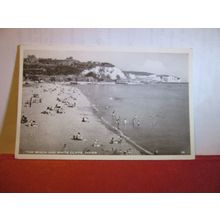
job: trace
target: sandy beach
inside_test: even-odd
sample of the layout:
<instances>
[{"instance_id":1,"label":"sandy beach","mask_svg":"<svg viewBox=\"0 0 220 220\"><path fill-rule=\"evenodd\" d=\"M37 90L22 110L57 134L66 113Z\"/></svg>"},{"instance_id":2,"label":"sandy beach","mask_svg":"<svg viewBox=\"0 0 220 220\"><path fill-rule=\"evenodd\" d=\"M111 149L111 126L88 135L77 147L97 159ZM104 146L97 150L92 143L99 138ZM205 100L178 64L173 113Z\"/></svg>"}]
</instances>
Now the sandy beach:
<instances>
[{"instance_id":1,"label":"sandy beach","mask_svg":"<svg viewBox=\"0 0 220 220\"><path fill-rule=\"evenodd\" d=\"M87 98L78 88L62 83L47 83L37 83L27 86L23 86L22 115L26 117L26 122L21 123L20 146L20 153L29 154L49 154L100 155L136 155L140 154L139 150L131 143L118 133L108 129L101 119L94 114L94 110L91 104Z\"/></svg>"}]
</instances>

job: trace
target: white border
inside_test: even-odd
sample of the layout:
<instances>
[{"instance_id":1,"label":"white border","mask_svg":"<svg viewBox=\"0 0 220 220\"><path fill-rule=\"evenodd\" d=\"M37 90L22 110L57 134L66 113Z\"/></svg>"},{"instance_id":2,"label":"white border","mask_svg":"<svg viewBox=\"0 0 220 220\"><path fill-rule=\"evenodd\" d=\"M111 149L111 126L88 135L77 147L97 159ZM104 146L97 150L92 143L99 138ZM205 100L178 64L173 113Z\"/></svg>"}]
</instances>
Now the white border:
<instances>
[{"instance_id":1,"label":"white border","mask_svg":"<svg viewBox=\"0 0 220 220\"><path fill-rule=\"evenodd\" d=\"M181 160L186 160L195 159L194 131L193 115L192 102L192 49L178 48L180 49L174 48L164 49L146 48L148 49L140 48L127 48L119 47L121 48L91 46L87 47L83 46L63 45L56 46L52 45L21 45L18 47L19 51L19 82L18 99L17 122L16 137L15 158L20 159L40 159L77 160ZM23 54L24 50L44 50L79 51L101 51L128 52L163 53L178 53L180 54L185 53L189 54L189 107L190 129L190 155L48 155L32 154L34 155L26 154L19 154L20 130L21 111L22 99L22 92L23 70Z\"/></svg>"},{"instance_id":2,"label":"white border","mask_svg":"<svg viewBox=\"0 0 220 220\"><path fill-rule=\"evenodd\" d=\"M176 220L197 219L201 220L214 219L212 220L218 219L220 198L218 194L210 193L151 193L147 194L135 193L75 193L77 194L67 193L2 193L0 198L1 216L5 219L14 220L30 220L31 215L33 220L46 219L60 220L61 219L70 219L70 216L74 216L76 219L85 220L103 220L104 216L105 220L120 219L132 220L135 219L142 220L146 220L146 214L148 219L159 220ZM150 210L147 213L146 210Z\"/></svg>"}]
</instances>

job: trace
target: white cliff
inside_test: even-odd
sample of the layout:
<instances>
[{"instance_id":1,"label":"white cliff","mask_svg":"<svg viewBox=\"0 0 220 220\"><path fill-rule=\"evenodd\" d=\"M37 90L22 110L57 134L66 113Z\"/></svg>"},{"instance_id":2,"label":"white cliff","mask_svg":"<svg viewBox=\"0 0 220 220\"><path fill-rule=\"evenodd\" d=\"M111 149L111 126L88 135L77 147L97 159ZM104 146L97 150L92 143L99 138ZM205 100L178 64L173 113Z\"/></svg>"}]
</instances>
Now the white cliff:
<instances>
[{"instance_id":1,"label":"white cliff","mask_svg":"<svg viewBox=\"0 0 220 220\"><path fill-rule=\"evenodd\" d=\"M103 76L108 77L112 80L122 79L126 79L126 76L125 75L119 68L115 67L110 67L96 66L96 67L89 69L84 70L81 74L84 76L85 76L90 73L96 74L95 75L99 78L101 78Z\"/></svg>"}]
</instances>

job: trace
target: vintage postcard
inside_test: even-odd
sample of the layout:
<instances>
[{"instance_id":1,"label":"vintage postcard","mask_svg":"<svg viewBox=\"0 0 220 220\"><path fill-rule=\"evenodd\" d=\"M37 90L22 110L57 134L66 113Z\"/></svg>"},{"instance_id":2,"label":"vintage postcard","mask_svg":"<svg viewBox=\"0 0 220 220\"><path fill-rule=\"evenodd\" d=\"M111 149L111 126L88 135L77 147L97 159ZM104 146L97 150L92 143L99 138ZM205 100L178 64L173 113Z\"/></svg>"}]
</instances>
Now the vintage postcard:
<instances>
[{"instance_id":1,"label":"vintage postcard","mask_svg":"<svg viewBox=\"0 0 220 220\"><path fill-rule=\"evenodd\" d=\"M20 64L19 93L17 123L16 148L15 157L21 159L51 159L140 160L169 159L194 159L195 153L194 144L191 89L192 85L191 78L191 49L147 49L87 47L23 45L20 49Z\"/></svg>"}]
</instances>

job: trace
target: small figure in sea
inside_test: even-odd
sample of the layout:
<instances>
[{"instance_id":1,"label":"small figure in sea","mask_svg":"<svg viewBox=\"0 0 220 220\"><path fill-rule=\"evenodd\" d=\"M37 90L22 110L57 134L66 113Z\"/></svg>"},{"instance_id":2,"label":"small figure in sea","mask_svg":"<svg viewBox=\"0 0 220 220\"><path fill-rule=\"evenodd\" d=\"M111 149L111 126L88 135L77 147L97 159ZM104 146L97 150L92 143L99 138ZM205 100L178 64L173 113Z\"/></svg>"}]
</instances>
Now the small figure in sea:
<instances>
[{"instance_id":1,"label":"small figure in sea","mask_svg":"<svg viewBox=\"0 0 220 220\"><path fill-rule=\"evenodd\" d=\"M112 118L115 118L115 110L113 110L112 114Z\"/></svg>"},{"instance_id":2,"label":"small figure in sea","mask_svg":"<svg viewBox=\"0 0 220 220\"><path fill-rule=\"evenodd\" d=\"M134 128L136 125L137 119L137 115L135 115L132 120L132 124Z\"/></svg>"},{"instance_id":3,"label":"small figure in sea","mask_svg":"<svg viewBox=\"0 0 220 220\"><path fill-rule=\"evenodd\" d=\"M120 129L120 122L117 118L116 120L116 124L118 129Z\"/></svg>"},{"instance_id":4,"label":"small figure in sea","mask_svg":"<svg viewBox=\"0 0 220 220\"><path fill-rule=\"evenodd\" d=\"M134 117L132 120L133 129L135 127L136 121Z\"/></svg>"},{"instance_id":5,"label":"small figure in sea","mask_svg":"<svg viewBox=\"0 0 220 220\"><path fill-rule=\"evenodd\" d=\"M124 126L125 128L127 124L127 119L125 118L123 122Z\"/></svg>"},{"instance_id":6,"label":"small figure in sea","mask_svg":"<svg viewBox=\"0 0 220 220\"><path fill-rule=\"evenodd\" d=\"M30 122L25 125L28 127L32 127L37 126L37 124L35 120L30 120L32 121L28 121Z\"/></svg>"},{"instance_id":7,"label":"small figure in sea","mask_svg":"<svg viewBox=\"0 0 220 220\"><path fill-rule=\"evenodd\" d=\"M137 124L137 126L140 127L140 121L138 119Z\"/></svg>"},{"instance_id":8,"label":"small figure in sea","mask_svg":"<svg viewBox=\"0 0 220 220\"><path fill-rule=\"evenodd\" d=\"M120 121L120 117L119 115L116 119L116 124L118 129L120 129L120 125L121 119Z\"/></svg>"}]
</instances>

